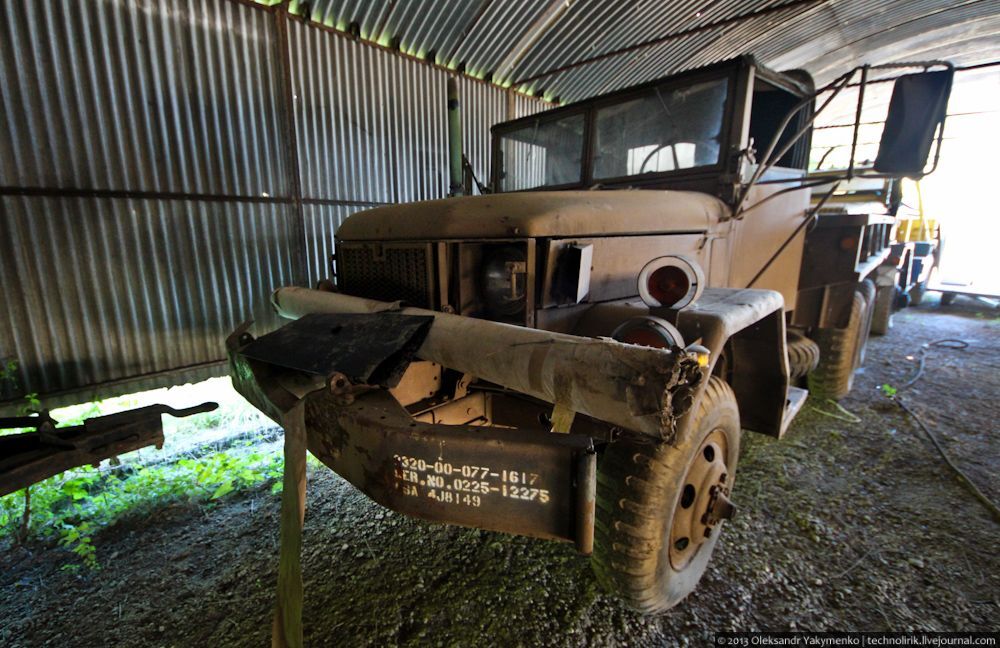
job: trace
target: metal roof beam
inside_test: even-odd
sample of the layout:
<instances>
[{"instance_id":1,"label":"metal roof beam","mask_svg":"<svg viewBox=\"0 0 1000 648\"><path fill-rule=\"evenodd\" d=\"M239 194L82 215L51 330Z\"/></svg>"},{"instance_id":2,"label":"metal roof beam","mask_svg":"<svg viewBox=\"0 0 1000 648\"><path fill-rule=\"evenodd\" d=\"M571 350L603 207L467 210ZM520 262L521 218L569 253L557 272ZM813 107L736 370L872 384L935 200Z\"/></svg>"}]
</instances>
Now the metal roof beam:
<instances>
[{"instance_id":1,"label":"metal roof beam","mask_svg":"<svg viewBox=\"0 0 1000 648\"><path fill-rule=\"evenodd\" d=\"M512 72L521 60L572 4L574 0L554 0L536 21L526 30L524 34L497 66L493 73L494 82L501 83L508 73Z\"/></svg>"}]
</instances>

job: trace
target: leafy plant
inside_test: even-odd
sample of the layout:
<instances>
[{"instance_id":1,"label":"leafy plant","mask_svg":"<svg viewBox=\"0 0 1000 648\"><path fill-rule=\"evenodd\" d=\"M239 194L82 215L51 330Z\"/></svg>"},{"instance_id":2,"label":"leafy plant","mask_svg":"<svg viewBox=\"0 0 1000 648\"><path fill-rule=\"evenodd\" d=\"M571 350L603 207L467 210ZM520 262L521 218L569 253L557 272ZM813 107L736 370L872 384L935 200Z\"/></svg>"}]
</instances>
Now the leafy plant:
<instances>
[{"instance_id":1,"label":"leafy plant","mask_svg":"<svg viewBox=\"0 0 1000 648\"><path fill-rule=\"evenodd\" d=\"M19 366L17 360L11 358L0 364L0 389L8 385L13 391L18 388L17 370Z\"/></svg>"},{"instance_id":2,"label":"leafy plant","mask_svg":"<svg viewBox=\"0 0 1000 648\"><path fill-rule=\"evenodd\" d=\"M61 408L51 413L60 426L76 426L93 417L160 402L186 403L208 399L221 403L218 410L182 419L164 418L166 446L162 453L149 454L141 451L106 462L99 468L87 467L70 470L27 488L0 498L0 541L49 543L67 549L75 559L64 568L71 570L96 569L100 566L96 536L103 529L124 517L142 515L172 503L211 507L235 492L270 484L270 492L280 492L283 463L280 448L260 445L275 438L274 427L236 393L227 379L214 379L194 385L147 392ZM16 378L17 362L0 362L0 386ZM44 407L36 394L27 394L22 412L38 412Z\"/></svg>"},{"instance_id":3,"label":"leafy plant","mask_svg":"<svg viewBox=\"0 0 1000 648\"><path fill-rule=\"evenodd\" d=\"M897 393L898 389L889 384L881 384L881 390L884 395L889 398L893 398Z\"/></svg>"},{"instance_id":4,"label":"leafy plant","mask_svg":"<svg viewBox=\"0 0 1000 648\"><path fill-rule=\"evenodd\" d=\"M42 411L42 405L37 393L30 393L25 395L25 403L21 408L21 413L24 415L28 415Z\"/></svg>"},{"instance_id":5,"label":"leafy plant","mask_svg":"<svg viewBox=\"0 0 1000 648\"><path fill-rule=\"evenodd\" d=\"M59 544L70 549L73 553L77 555L85 566L94 569L99 569L100 565L97 560L96 553L92 538L93 526L90 522L83 522L76 526L64 525L65 531L59 539Z\"/></svg>"}]
</instances>

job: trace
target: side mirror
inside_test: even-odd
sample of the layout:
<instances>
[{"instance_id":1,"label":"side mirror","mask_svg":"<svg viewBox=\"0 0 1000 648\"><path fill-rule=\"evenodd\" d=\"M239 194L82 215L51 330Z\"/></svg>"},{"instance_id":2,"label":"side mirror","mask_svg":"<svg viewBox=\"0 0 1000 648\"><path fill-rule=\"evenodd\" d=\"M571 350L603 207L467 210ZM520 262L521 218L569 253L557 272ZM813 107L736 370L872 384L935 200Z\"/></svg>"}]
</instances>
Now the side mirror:
<instances>
[{"instance_id":1,"label":"side mirror","mask_svg":"<svg viewBox=\"0 0 1000 648\"><path fill-rule=\"evenodd\" d=\"M874 167L874 171L894 176L905 176L917 179L925 175L924 171L937 130L944 123L954 72L950 67L943 71L918 73L899 77L895 82L887 117Z\"/></svg>"}]
</instances>

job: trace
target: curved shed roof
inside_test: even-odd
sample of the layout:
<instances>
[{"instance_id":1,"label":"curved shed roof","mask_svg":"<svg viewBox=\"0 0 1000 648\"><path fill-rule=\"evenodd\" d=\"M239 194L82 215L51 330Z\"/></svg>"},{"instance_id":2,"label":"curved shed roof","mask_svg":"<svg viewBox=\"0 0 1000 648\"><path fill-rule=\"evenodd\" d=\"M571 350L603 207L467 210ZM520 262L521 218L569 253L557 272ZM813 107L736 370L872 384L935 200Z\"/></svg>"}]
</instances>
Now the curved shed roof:
<instances>
[{"instance_id":1,"label":"curved shed roof","mask_svg":"<svg viewBox=\"0 0 1000 648\"><path fill-rule=\"evenodd\" d=\"M362 38L498 84L565 103L746 53L775 69L806 68L821 83L858 64L946 58L962 67L996 61L1000 47L1000 0L610 0L314 0L308 4L300 0L292 9L337 30L351 31Z\"/></svg>"}]
</instances>

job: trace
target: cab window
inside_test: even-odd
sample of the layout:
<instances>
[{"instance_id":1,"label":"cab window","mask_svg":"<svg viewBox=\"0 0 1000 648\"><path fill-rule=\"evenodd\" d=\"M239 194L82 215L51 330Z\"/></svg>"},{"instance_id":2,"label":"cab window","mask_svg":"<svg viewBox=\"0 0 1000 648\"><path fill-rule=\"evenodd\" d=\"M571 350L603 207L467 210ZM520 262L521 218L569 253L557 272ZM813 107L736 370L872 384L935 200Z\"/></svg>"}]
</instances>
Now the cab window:
<instances>
[{"instance_id":1,"label":"cab window","mask_svg":"<svg viewBox=\"0 0 1000 648\"><path fill-rule=\"evenodd\" d=\"M724 112L728 89L728 79L721 78L681 87L658 87L630 100L598 109L596 113L593 175L595 180L665 172L715 165L719 163Z\"/></svg>"},{"instance_id":2,"label":"cab window","mask_svg":"<svg viewBox=\"0 0 1000 648\"><path fill-rule=\"evenodd\" d=\"M582 113L556 119L537 119L527 126L500 135L500 162L501 166L500 191L514 191L574 184L581 182L585 119Z\"/></svg>"}]
</instances>

